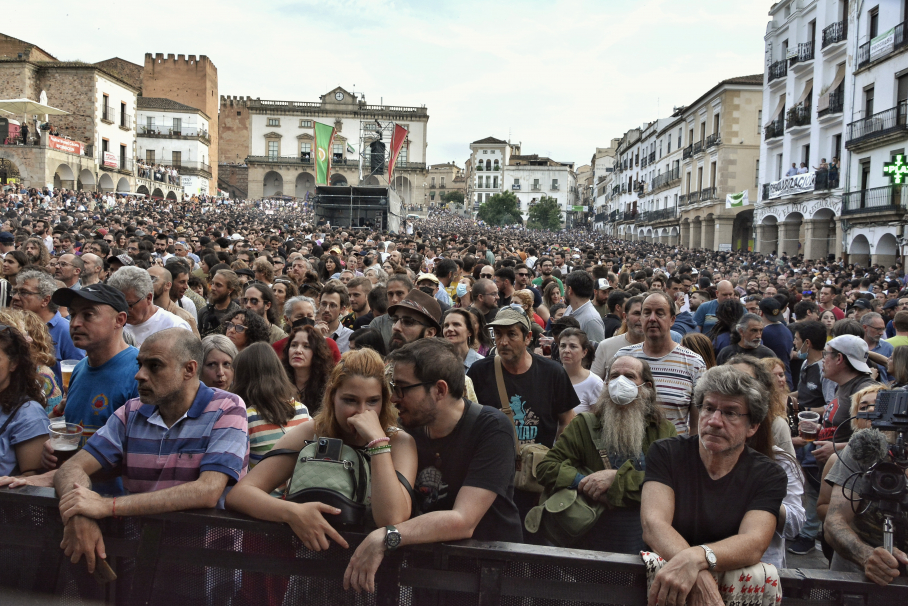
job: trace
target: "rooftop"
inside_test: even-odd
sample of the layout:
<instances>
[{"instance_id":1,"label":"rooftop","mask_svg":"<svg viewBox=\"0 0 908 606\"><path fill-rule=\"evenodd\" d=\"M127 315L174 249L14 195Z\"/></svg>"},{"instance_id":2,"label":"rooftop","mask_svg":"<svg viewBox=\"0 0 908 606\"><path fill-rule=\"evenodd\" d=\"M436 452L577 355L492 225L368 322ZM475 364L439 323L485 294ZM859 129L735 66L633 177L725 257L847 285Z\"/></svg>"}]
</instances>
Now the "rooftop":
<instances>
[{"instance_id":1,"label":"rooftop","mask_svg":"<svg viewBox=\"0 0 908 606\"><path fill-rule=\"evenodd\" d=\"M150 109L166 111L171 111L185 113L197 113L208 118L206 114L196 108L165 98L145 97L139 96L137 99L137 109Z\"/></svg>"},{"instance_id":2,"label":"rooftop","mask_svg":"<svg viewBox=\"0 0 908 606\"><path fill-rule=\"evenodd\" d=\"M506 141L494 138L490 136L473 142L473 144L498 144L502 145L507 143Z\"/></svg>"}]
</instances>

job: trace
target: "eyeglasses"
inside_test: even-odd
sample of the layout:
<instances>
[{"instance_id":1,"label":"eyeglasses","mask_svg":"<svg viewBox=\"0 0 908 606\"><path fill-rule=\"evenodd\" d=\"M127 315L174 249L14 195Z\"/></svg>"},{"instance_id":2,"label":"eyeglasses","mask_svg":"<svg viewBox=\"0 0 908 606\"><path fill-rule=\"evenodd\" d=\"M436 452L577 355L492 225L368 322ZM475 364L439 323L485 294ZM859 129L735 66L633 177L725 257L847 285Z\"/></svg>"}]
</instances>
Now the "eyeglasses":
<instances>
[{"instance_id":1,"label":"eyeglasses","mask_svg":"<svg viewBox=\"0 0 908 606\"><path fill-rule=\"evenodd\" d=\"M18 296L22 297L27 296L36 296L41 293L33 292L21 289L12 289L11 292L13 296Z\"/></svg>"},{"instance_id":2,"label":"eyeglasses","mask_svg":"<svg viewBox=\"0 0 908 606\"><path fill-rule=\"evenodd\" d=\"M516 275L520 277L528 277L531 275L528 273L524 272L520 272L516 274Z\"/></svg>"},{"instance_id":3,"label":"eyeglasses","mask_svg":"<svg viewBox=\"0 0 908 606\"><path fill-rule=\"evenodd\" d=\"M232 330L239 334L243 334L246 330L248 328L241 324L231 323L233 322L228 322L225 326L225 332Z\"/></svg>"},{"instance_id":4,"label":"eyeglasses","mask_svg":"<svg viewBox=\"0 0 908 606\"><path fill-rule=\"evenodd\" d=\"M824 350L822 355L824 358L828 355L837 355L841 352L834 351Z\"/></svg>"},{"instance_id":5,"label":"eyeglasses","mask_svg":"<svg viewBox=\"0 0 908 606\"><path fill-rule=\"evenodd\" d=\"M407 385L400 385L392 379L393 380L389 380L389 385L394 395L398 398L404 397L405 393L410 390L417 387L431 385L435 382L423 382Z\"/></svg>"},{"instance_id":6,"label":"eyeglasses","mask_svg":"<svg viewBox=\"0 0 908 606\"><path fill-rule=\"evenodd\" d=\"M750 413L740 413L733 411L721 409L708 405L701 404L696 406L702 418L710 418L717 412L721 413L723 420L732 423L736 422L741 417L748 417Z\"/></svg>"},{"instance_id":7,"label":"eyeglasses","mask_svg":"<svg viewBox=\"0 0 908 606\"><path fill-rule=\"evenodd\" d=\"M240 300L243 305L250 304L254 306L255 306L259 305L262 301L259 299L254 297L246 298L245 297Z\"/></svg>"},{"instance_id":8,"label":"eyeglasses","mask_svg":"<svg viewBox=\"0 0 908 606\"><path fill-rule=\"evenodd\" d=\"M419 325L419 326L428 327L428 325L410 316L390 316L390 320L392 321L392 325L399 322L405 327L410 328Z\"/></svg>"}]
</instances>

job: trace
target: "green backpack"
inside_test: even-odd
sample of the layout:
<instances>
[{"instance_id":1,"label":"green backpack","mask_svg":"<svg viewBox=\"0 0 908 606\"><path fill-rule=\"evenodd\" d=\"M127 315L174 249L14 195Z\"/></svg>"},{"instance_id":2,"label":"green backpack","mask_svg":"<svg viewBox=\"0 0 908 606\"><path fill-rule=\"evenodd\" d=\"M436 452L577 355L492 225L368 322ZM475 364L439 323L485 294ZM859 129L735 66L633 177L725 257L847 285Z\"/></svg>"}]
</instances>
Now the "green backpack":
<instances>
[{"instance_id":1,"label":"green backpack","mask_svg":"<svg viewBox=\"0 0 908 606\"><path fill-rule=\"evenodd\" d=\"M593 528L606 507L603 503L592 501L575 489L563 488L551 494L546 493L546 500L528 512L524 526L531 533L541 532L544 537L559 547L571 547ZM599 449L600 440L593 430L593 413L581 413L594 444ZM580 467L578 471L584 475L589 475L592 471Z\"/></svg>"},{"instance_id":2,"label":"green backpack","mask_svg":"<svg viewBox=\"0 0 908 606\"><path fill-rule=\"evenodd\" d=\"M297 503L321 502L339 509L341 514L326 517L332 524L363 525L366 520L366 514L371 502L371 471L369 461L364 453L345 444L340 440L329 438L317 438L299 451L295 467L286 489L284 499ZM269 452L266 456L293 454L297 455L296 451L285 449L277 449ZM320 446L324 451L326 445L335 447L332 456L319 455Z\"/></svg>"}]
</instances>

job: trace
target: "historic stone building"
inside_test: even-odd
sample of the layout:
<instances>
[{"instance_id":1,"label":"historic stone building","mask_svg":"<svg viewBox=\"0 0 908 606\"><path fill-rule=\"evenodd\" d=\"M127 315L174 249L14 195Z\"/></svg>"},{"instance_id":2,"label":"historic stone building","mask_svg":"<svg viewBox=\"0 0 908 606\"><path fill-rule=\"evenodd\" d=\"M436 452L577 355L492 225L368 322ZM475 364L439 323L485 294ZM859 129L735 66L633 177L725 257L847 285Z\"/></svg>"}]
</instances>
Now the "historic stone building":
<instances>
[{"instance_id":1,"label":"historic stone building","mask_svg":"<svg viewBox=\"0 0 908 606\"><path fill-rule=\"evenodd\" d=\"M430 205L443 206L444 202L440 198L445 194L452 191L459 191L462 195L465 194L465 184L464 171L453 162L430 165L428 171L428 185L427 200L424 205Z\"/></svg>"},{"instance_id":2,"label":"historic stone building","mask_svg":"<svg viewBox=\"0 0 908 606\"><path fill-rule=\"evenodd\" d=\"M338 87L321 96L318 102L277 101L225 96L220 99L219 145L218 159L225 169L230 165L246 165L247 196L251 198L282 196L305 198L315 192L314 123L319 122L336 127L332 160L330 185L360 184L369 185L388 185L387 166L382 170L370 170L370 144L377 140L375 125L399 124L409 131L397 161L392 183L404 206L423 204L427 198L426 136L428 117L427 107L420 107L366 104L364 95L355 95L343 88ZM386 130L381 141L390 151L390 136ZM363 143L367 147L361 155Z\"/></svg>"}]
</instances>

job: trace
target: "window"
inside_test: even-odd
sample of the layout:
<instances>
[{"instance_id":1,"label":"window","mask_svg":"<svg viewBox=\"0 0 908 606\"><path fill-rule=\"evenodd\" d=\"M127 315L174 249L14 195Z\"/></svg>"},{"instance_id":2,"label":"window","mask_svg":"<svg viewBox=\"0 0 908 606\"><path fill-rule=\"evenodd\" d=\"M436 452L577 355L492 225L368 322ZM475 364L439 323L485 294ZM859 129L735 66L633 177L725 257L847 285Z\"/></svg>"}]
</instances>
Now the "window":
<instances>
[{"instance_id":1,"label":"window","mask_svg":"<svg viewBox=\"0 0 908 606\"><path fill-rule=\"evenodd\" d=\"M702 167L698 167L697 188L697 190L702 190L703 188L703 169Z\"/></svg>"},{"instance_id":2,"label":"window","mask_svg":"<svg viewBox=\"0 0 908 606\"><path fill-rule=\"evenodd\" d=\"M520 181L519 178L515 178L513 181L513 183L515 186L519 186L520 185Z\"/></svg>"},{"instance_id":3,"label":"window","mask_svg":"<svg viewBox=\"0 0 908 606\"><path fill-rule=\"evenodd\" d=\"M305 142L301 142L300 147L300 154L301 160L305 161L309 161L311 158L311 143Z\"/></svg>"},{"instance_id":4,"label":"window","mask_svg":"<svg viewBox=\"0 0 908 606\"><path fill-rule=\"evenodd\" d=\"M759 187L759 170L760 162L758 158L756 161L755 170L755 174L754 187L757 188Z\"/></svg>"},{"instance_id":5,"label":"window","mask_svg":"<svg viewBox=\"0 0 908 606\"><path fill-rule=\"evenodd\" d=\"M238 117L242 115L242 112L241 111L237 111L237 115Z\"/></svg>"},{"instance_id":6,"label":"window","mask_svg":"<svg viewBox=\"0 0 908 606\"><path fill-rule=\"evenodd\" d=\"M757 123L757 133L759 136L762 132L762 110L758 110Z\"/></svg>"},{"instance_id":7,"label":"window","mask_svg":"<svg viewBox=\"0 0 908 606\"><path fill-rule=\"evenodd\" d=\"M272 126L279 127L280 125L280 120L277 118L268 118L267 121L267 126Z\"/></svg>"},{"instance_id":8,"label":"window","mask_svg":"<svg viewBox=\"0 0 908 606\"><path fill-rule=\"evenodd\" d=\"M437 192L431 191L430 194L430 199L434 201L436 193Z\"/></svg>"},{"instance_id":9,"label":"window","mask_svg":"<svg viewBox=\"0 0 908 606\"><path fill-rule=\"evenodd\" d=\"M177 134L177 135L181 134L182 126L182 120L179 118L174 118L173 121L172 130L173 134Z\"/></svg>"},{"instance_id":10,"label":"window","mask_svg":"<svg viewBox=\"0 0 908 606\"><path fill-rule=\"evenodd\" d=\"M494 176L493 179L493 188L497 189L498 187L498 176Z\"/></svg>"},{"instance_id":11,"label":"window","mask_svg":"<svg viewBox=\"0 0 908 606\"><path fill-rule=\"evenodd\" d=\"M483 187L482 182L483 184L482 177L483 176L479 176L478 178L477 176L477 188L481 188Z\"/></svg>"},{"instance_id":12,"label":"window","mask_svg":"<svg viewBox=\"0 0 908 606\"><path fill-rule=\"evenodd\" d=\"M145 153L145 159L146 163L153 164L155 163L155 150L146 150Z\"/></svg>"},{"instance_id":13,"label":"window","mask_svg":"<svg viewBox=\"0 0 908 606\"><path fill-rule=\"evenodd\" d=\"M706 137L706 125L703 121L700 125L700 141L704 141Z\"/></svg>"},{"instance_id":14,"label":"window","mask_svg":"<svg viewBox=\"0 0 908 606\"><path fill-rule=\"evenodd\" d=\"M146 119L146 128L149 130L153 130L155 125L155 118L153 117L147 116Z\"/></svg>"},{"instance_id":15,"label":"window","mask_svg":"<svg viewBox=\"0 0 908 606\"><path fill-rule=\"evenodd\" d=\"M299 123L299 127L302 128L312 128L313 124L311 120L305 120L301 119Z\"/></svg>"},{"instance_id":16,"label":"window","mask_svg":"<svg viewBox=\"0 0 908 606\"><path fill-rule=\"evenodd\" d=\"M873 115L874 107L874 88L872 86L864 90L864 119Z\"/></svg>"},{"instance_id":17,"label":"window","mask_svg":"<svg viewBox=\"0 0 908 606\"><path fill-rule=\"evenodd\" d=\"M677 146L679 149L682 145L682 137L683 129L679 127L678 131L677 140Z\"/></svg>"},{"instance_id":18,"label":"window","mask_svg":"<svg viewBox=\"0 0 908 606\"><path fill-rule=\"evenodd\" d=\"M398 157L397 166L406 166L408 159L408 147L406 143L401 147Z\"/></svg>"},{"instance_id":19,"label":"window","mask_svg":"<svg viewBox=\"0 0 908 606\"><path fill-rule=\"evenodd\" d=\"M672 139L670 135L667 140L667 149L666 154L671 153L672 141Z\"/></svg>"},{"instance_id":20,"label":"window","mask_svg":"<svg viewBox=\"0 0 908 606\"><path fill-rule=\"evenodd\" d=\"M276 159L279 155L279 141L273 140L267 141L267 149L269 158Z\"/></svg>"},{"instance_id":21,"label":"window","mask_svg":"<svg viewBox=\"0 0 908 606\"><path fill-rule=\"evenodd\" d=\"M832 136L832 145L831 156L834 158L840 158L841 152L842 134L840 133Z\"/></svg>"},{"instance_id":22,"label":"window","mask_svg":"<svg viewBox=\"0 0 908 606\"><path fill-rule=\"evenodd\" d=\"M714 187L716 186L717 168L717 163L712 161L710 168L710 186Z\"/></svg>"},{"instance_id":23,"label":"window","mask_svg":"<svg viewBox=\"0 0 908 606\"><path fill-rule=\"evenodd\" d=\"M713 134L717 134L719 131L719 121L720 117L718 113L716 113L713 117Z\"/></svg>"},{"instance_id":24,"label":"window","mask_svg":"<svg viewBox=\"0 0 908 606\"><path fill-rule=\"evenodd\" d=\"M130 126L127 121L126 104L121 101L120 114L120 126L127 128Z\"/></svg>"},{"instance_id":25,"label":"window","mask_svg":"<svg viewBox=\"0 0 908 606\"><path fill-rule=\"evenodd\" d=\"M440 178L440 187L444 188L445 186L445 178L446 177L442 176Z\"/></svg>"},{"instance_id":26,"label":"window","mask_svg":"<svg viewBox=\"0 0 908 606\"><path fill-rule=\"evenodd\" d=\"M870 11L869 20L869 38L874 38L878 36L879 22L879 8L877 7Z\"/></svg>"},{"instance_id":27,"label":"window","mask_svg":"<svg viewBox=\"0 0 908 606\"><path fill-rule=\"evenodd\" d=\"M333 144L333 153L335 156L344 154L343 153L343 144L342 144L337 143Z\"/></svg>"},{"instance_id":28,"label":"window","mask_svg":"<svg viewBox=\"0 0 908 606\"><path fill-rule=\"evenodd\" d=\"M102 161L103 159L103 155L104 153L109 151L109 140L107 139L102 139Z\"/></svg>"},{"instance_id":29,"label":"window","mask_svg":"<svg viewBox=\"0 0 908 606\"><path fill-rule=\"evenodd\" d=\"M120 156L119 154L120 160L119 166L122 170L128 168L126 160L126 145L121 144L120 147Z\"/></svg>"},{"instance_id":30,"label":"window","mask_svg":"<svg viewBox=\"0 0 908 606\"><path fill-rule=\"evenodd\" d=\"M491 178L490 176L486 176L485 179L485 187L486 189L490 189L491 187Z\"/></svg>"},{"instance_id":31,"label":"window","mask_svg":"<svg viewBox=\"0 0 908 606\"><path fill-rule=\"evenodd\" d=\"M171 166L175 166L177 167L181 166L181 158L182 152L174 151L172 154L171 162Z\"/></svg>"},{"instance_id":32,"label":"window","mask_svg":"<svg viewBox=\"0 0 908 606\"><path fill-rule=\"evenodd\" d=\"M111 110L109 106L109 95L103 95L102 116L102 120L112 121Z\"/></svg>"},{"instance_id":33,"label":"window","mask_svg":"<svg viewBox=\"0 0 908 606\"><path fill-rule=\"evenodd\" d=\"M488 150L483 150L483 154L488 154Z\"/></svg>"},{"instance_id":34,"label":"window","mask_svg":"<svg viewBox=\"0 0 908 606\"><path fill-rule=\"evenodd\" d=\"M558 179L552 179L551 188L552 190L556 190L559 188L559 184Z\"/></svg>"}]
</instances>

